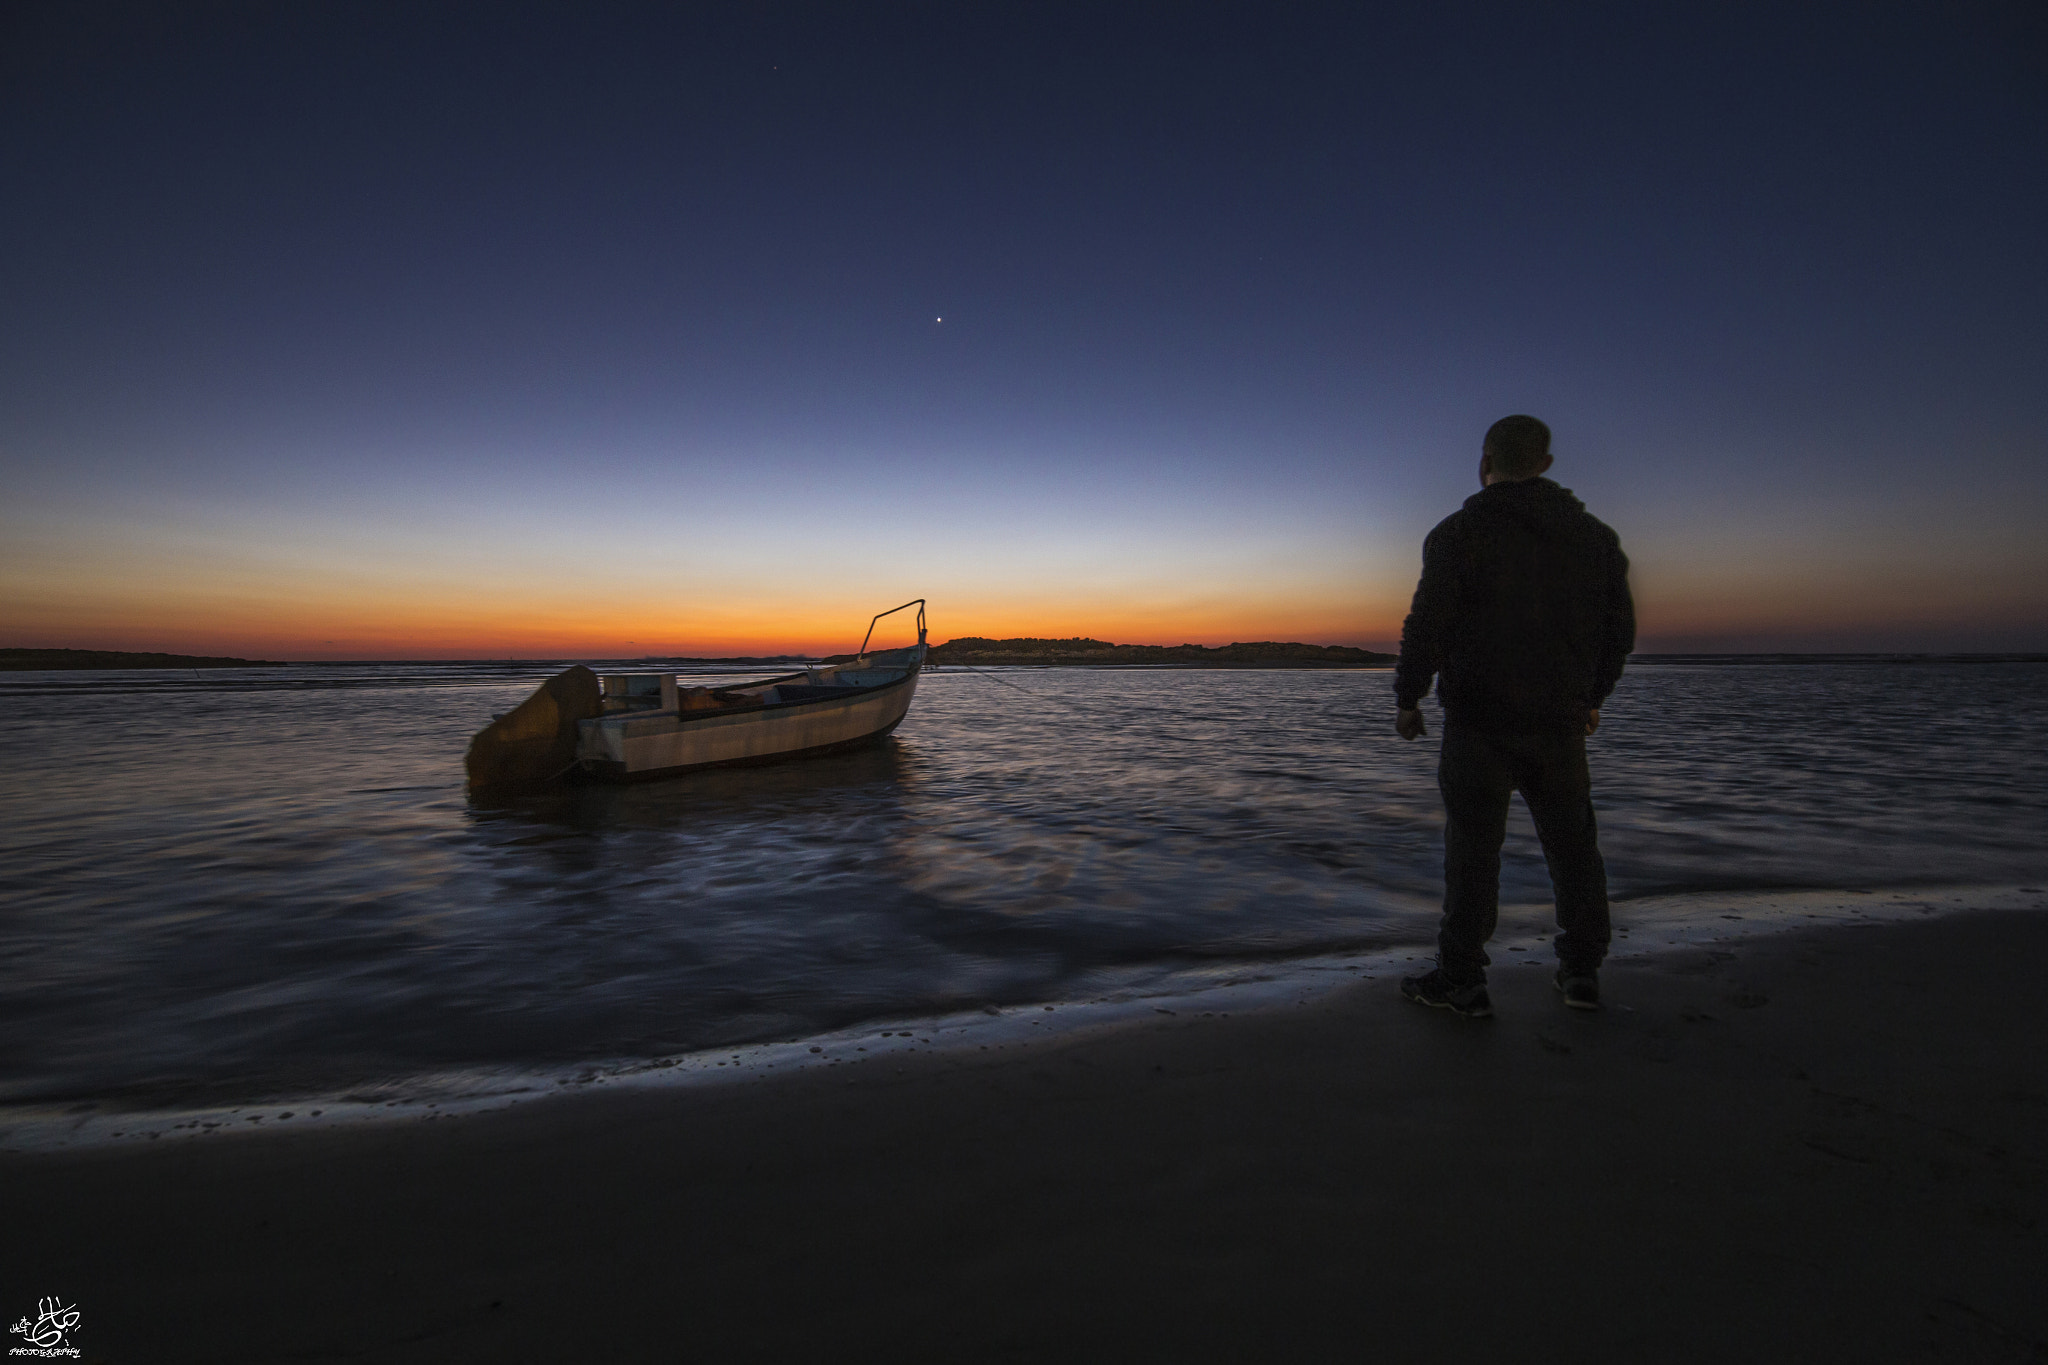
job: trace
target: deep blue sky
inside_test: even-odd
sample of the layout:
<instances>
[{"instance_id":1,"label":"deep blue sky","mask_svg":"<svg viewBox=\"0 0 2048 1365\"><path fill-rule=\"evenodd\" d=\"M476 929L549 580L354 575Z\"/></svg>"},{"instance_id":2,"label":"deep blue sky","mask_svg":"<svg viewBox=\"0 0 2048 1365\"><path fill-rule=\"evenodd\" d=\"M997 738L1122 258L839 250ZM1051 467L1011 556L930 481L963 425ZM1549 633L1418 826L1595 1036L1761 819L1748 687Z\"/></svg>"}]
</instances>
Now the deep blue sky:
<instances>
[{"instance_id":1,"label":"deep blue sky","mask_svg":"<svg viewBox=\"0 0 2048 1365\"><path fill-rule=\"evenodd\" d=\"M1096 634L1120 639L1388 641L1412 586L1421 535L1473 487L1479 434L1506 411L1535 411L1557 430L1558 476L1621 531L1635 561L1648 643L1679 647L2048 648L2048 560L2029 493L2048 464L2048 23L2040 6L25 5L0 37L0 398L2 643L446 654L546 648L841 647L839 622L920 593L934 598L934 633Z\"/></svg>"}]
</instances>

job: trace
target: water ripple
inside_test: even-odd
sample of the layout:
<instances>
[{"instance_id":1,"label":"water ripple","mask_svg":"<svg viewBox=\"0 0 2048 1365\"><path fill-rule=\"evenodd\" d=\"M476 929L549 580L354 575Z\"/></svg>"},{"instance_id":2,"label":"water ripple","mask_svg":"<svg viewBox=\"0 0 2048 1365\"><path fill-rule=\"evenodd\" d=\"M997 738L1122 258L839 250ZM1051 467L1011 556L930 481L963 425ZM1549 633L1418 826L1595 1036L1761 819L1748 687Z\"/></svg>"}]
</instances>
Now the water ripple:
<instances>
[{"instance_id":1,"label":"water ripple","mask_svg":"<svg viewBox=\"0 0 2048 1365\"><path fill-rule=\"evenodd\" d=\"M894 741L859 754L629 788L580 787L500 807L469 804L459 783L465 737L532 688L532 666L403 665L186 674L38 675L6 683L9 769L0 808L0 1099L191 1097L329 1089L417 1072L653 1054L800 1034L876 1016L1056 997L1109 973L1224 957L1293 953L1426 936L1441 883L1433 740L1406 746L1391 737L1387 674L1380 672L1017 671L1006 679L934 672ZM1880 886L2039 878L2048 801L2048 667L2014 665L1640 667L1623 682L1593 750L1604 846L1618 897L1696 888ZM1517 806L1503 878L1509 902L1541 902L1548 887L1526 818Z\"/></svg>"}]
</instances>

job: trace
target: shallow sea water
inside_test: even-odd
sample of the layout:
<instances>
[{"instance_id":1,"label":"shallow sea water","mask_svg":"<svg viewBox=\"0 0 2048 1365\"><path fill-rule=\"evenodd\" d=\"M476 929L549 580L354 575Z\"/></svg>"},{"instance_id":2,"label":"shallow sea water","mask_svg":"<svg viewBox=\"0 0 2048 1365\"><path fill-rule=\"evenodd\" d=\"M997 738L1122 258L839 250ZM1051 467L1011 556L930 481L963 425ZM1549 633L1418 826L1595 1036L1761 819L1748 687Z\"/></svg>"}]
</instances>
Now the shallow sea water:
<instances>
[{"instance_id":1,"label":"shallow sea water","mask_svg":"<svg viewBox=\"0 0 2048 1365\"><path fill-rule=\"evenodd\" d=\"M191 1104L391 1086L425 1074L501 1075L809 1036L869 1020L1174 989L1214 965L1428 941L1439 891L1440 821L1433 781L1435 738L1408 745L1393 738L1386 672L1014 670L928 672L896 737L854 755L621 788L577 787L507 805L473 805L463 793L460 755L470 733L520 700L549 669L486 665L389 665L222 671L0 675L8 774L0 792L0 1104ZM1676 891L2005 885L2048 873L2048 666L2027 664L1640 666L1625 678L1591 747L1605 853L1622 926L1635 904ZM1517 803L1503 870L1509 924L1540 926L1548 886L1532 832Z\"/></svg>"}]
</instances>

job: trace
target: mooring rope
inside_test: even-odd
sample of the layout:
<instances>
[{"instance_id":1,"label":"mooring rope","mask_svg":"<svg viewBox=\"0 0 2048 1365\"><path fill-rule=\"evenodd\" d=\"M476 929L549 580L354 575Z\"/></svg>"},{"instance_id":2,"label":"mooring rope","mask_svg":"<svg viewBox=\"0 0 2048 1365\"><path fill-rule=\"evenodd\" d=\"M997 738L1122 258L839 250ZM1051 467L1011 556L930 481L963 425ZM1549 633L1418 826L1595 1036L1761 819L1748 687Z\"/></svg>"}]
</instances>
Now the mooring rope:
<instances>
[{"instance_id":1,"label":"mooring rope","mask_svg":"<svg viewBox=\"0 0 2048 1365\"><path fill-rule=\"evenodd\" d=\"M986 672L974 666L962 664L946 665L946 667L961 668L999 684L1012 687L1034 697L1045 697L1049 694L1042 694L1000 677ZM1054 700L1062 700L1059 698L1050 698Z\"/></svg>"},{"instance_id":2,"label":"mooring rope","mask_svg":"<svg viewBox=\"0 0 2048 1365\"><path fill-rule=\"evenodd\" d=\"M1051 702L1063 705L1080 712L1120 721L1128 721L1128 713L1090 704L1072 699L1027 688L974 666L963 664L948 664L939 667L963 669L994 683L1010 687L1043 702Z\"/></svg>"}]
</instances>

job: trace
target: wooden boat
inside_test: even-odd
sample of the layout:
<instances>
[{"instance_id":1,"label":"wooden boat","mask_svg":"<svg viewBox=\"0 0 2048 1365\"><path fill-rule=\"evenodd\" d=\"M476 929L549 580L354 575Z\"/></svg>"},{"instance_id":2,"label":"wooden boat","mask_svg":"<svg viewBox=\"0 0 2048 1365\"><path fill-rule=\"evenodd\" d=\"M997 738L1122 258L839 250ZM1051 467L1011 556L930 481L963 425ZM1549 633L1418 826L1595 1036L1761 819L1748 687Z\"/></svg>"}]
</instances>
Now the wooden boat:
<instances>
[{"instance_id":1,"label":"wooden boat","mask_svg":"<svg viewBox=\"0 0 2048 1365\"><path fill-rule=\"evenodd\" d=\"M626 782L664 778L704 768L776 762L837 752L878 741L894 730L907 713L926 654L925 600L918 599L874 616L859 651L850 658L771 678L714 688L682 686L672 671L598 675L579 665L550 680L519 707L477 734L465 759L471 788L492 791L532 786L575 774L599 781ZM881 618L916 607L917 644L870 654L867 647Z\"/></svg>"}]
</instances>

